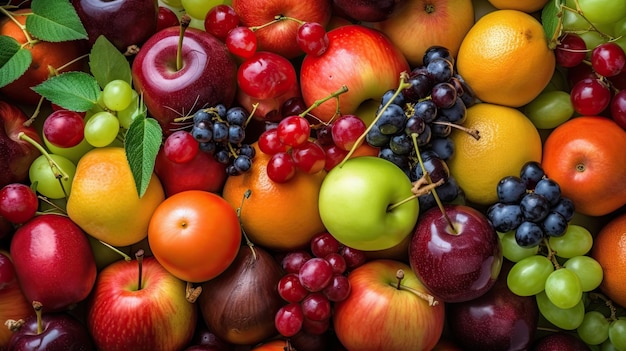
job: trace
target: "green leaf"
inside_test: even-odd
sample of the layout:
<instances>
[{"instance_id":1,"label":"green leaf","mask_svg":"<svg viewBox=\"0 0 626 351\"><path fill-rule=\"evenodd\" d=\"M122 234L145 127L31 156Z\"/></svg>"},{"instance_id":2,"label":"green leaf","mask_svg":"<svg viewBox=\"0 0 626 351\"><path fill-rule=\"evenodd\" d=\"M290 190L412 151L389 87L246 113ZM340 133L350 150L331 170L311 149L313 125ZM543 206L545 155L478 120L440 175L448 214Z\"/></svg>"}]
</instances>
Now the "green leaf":
<instances>
[{"instance_id":1,"label":"green leaf","mask_svg":"<svg viewBox=\"0 0 626 351\"><path fill-rule=\"evenodd\" d=\"M83 112L89 110L97 103L101 90L97 82L94 77L86 73L77 71L70 71L50 78L38 85L32 88L35 91L53 103L66 109L79 112Z\"/></svg>"},{"instance_id":2,"label":"green leaf","mask_svg":"<svg viewBox=\"0 0 626 351\"><path fill-rule=\"evenodd\" d=\"M31 4L32 15L27 16L25 25L28 31L34 36L41 40L51 42L58 42L82 39L87 39L88 35L73 5L67 0L33 0Z\"/></svg>"},{"instance_id":3,"label":"green leaf","mask_svg":"<svg viewBox=\"0 0 626 351\"><path fill-rule=\"evenodd\" d=\"M558 15L561 11L561 6L565 0L550 0L544 7L541 14L541 21L546 35L548 39L550 48L553 49L556 47L556 42L553 42L560 36L561 28L561 22L562 18Z\"/></svg>"},{"instance_id":4,"label":"green leaf","mask_svg":"<svg viewBox=\"0 0 626 351\"><path fill-rule=\"evenodd\" d=\"M153 174L155 160L161 144L162 138L162 129L156 120L152 118L138 117L131 124L125 136L125 141L124 146L126 151L126 155L134 178L137 191L140 198L144 195Z\"/></svg>"},{"instance_id":5,"label":"green leaf","mask_svg":"<svg viewBox=\"0 0 626 351\"><path fill-rule=\"evenodd\" d=\"M25 73L32 61L32 55L30 50L21 47L21 46L14 38L7 36L0 36L0 45L3 49L0 52L0 87L4 87L17 79Z\"/></svg>"},{"instance_id":6,"label":"green leaf","mask_svg":"<svg viewBox=\"0 0 626 351\"><path fill-rule=\"evenodd\" d=\"M102 88L109 82L113 80L120 79L125 81L131 84L132 78L130 65L127 59L105 36L101 35L96 40L91 50L89 57L89 64L91 72L94 76Z\"/></svg>"}]
</instances>

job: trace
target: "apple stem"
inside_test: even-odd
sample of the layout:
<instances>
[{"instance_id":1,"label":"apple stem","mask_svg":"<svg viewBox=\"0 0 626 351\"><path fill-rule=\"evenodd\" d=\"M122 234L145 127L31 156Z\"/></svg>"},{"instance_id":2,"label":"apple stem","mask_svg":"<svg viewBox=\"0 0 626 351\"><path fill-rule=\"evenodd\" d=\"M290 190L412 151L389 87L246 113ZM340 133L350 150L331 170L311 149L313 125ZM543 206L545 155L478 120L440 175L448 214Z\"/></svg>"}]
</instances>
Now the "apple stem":
<instances>
[{"instance_id":1,"label":"apple stem","mask_svg":"<svg viewBox=\"0 0 626 351\"><path fill-rule=\"evenodd\" d=\"M257 259L256 252L254 249L254 243L250 241L250 240L245 232L242 221L241 217L241 213L245 199L248 199L251 195L252 192L251 189L247 189L244 194L240 205L236 210L236 212L240 226L242 234L246 242L246 245L251 249L253 257L255 260Z\"/></svg>"},{"instance_id":2,"label":"apple stem","mask_svg":"<svg viewBox=\"0 0 626 351\"><path fill-rule=\"evenodd\" d=\"M138 285L137 290L141 290L142 288L142 277L143 265L144 251L143 249L139 249L135 254L136 259L138 264Z\"/></svg>"},{"instance_id":3,"label":"apple stem","mask_svg":"<svg viewBox=\"0 0 626 351\"><path fill-rule=\"evenodd\" d=\"M461 126L461 125L449 122L441 121L434 121L431 123L436 124L450 126L450 127L455 128L467 133L475 139L478 140L480 139L480 135L478 130Z\"/></svg>"},{"instance_id":4,"label":"apple stem","mask_svg":"<svg viewBox=\"0 0 626 351\"><path fill-rule=\"evenodd\" d=\"M41 334L43 331L42 311L43 307L42 303L38 301L33 301L32 304L34 310L36 314L37 324L37 335Z\"/></svg>"},{"instance_id":5,"label":"apple stem","mask_svg":"<svg viewBox=\"0 0 626 351\"><path fill-rule=\"evenodd\" d=\"M181 70L183 66L182 53L184 33L189 26L191 18L188 14L183 14L180 20L180 31L177 49L176 60L176 69L177 71Z\"/></svg>"},{"instance_id":6,"label":"apple stem","mask_svg":"<svg viewBox=\"0 0 626 351\"><path fill-rule=\"evenodd\" d=\"M369 131L373 128L377 121L392 102L404 89L409 88L412 84L407 83L408 75L407 71L400 74L400 82L398 87L391 98L387 102L379 111L375 118L366 129L362 135L360 135L348 153L344 158L337 166L341 168L345 163L354 153L358 147L360 147Z\"/></svg>"},{"instance_id":7,"label":"apple stem","mask_svg":"<svg viewBox=\"0 0 626 351\"><path fill-rule=\"evenodd\" d=\"M202 286L193 287L193 285L191 282L187 282L186 285L186 300L191 303L195 303L197 299L200 295L202 291Z\"/></svg>"},{"instance_id":8,"label":"apple stem","mask_svg":"<svg viewBox=\"0 0 626 351\"><path fill-rule=\"evenodd\" d=\"M122 251L115 247L101 240L99 240L100 243L105 246L117 253L121 255L124 259L127 262L131 260L131 257Z\"/></svg>"},{"instance_id":9,"label":"apple stem","mask_svg":"<svg viewBox=\"0 0 626 351\"><path fill-rule=\"evenodd\" d=\"M435 297L429 294L421 292L415 289L402 285L401 282L405 277L404 270L398 269L396 276L397 280L396 289L401 290L405 290L410 292L414 294L420 298L428 302L429 307L435 306L439 304L439 301L435 300Z\"/></svg>"}]
</instances>

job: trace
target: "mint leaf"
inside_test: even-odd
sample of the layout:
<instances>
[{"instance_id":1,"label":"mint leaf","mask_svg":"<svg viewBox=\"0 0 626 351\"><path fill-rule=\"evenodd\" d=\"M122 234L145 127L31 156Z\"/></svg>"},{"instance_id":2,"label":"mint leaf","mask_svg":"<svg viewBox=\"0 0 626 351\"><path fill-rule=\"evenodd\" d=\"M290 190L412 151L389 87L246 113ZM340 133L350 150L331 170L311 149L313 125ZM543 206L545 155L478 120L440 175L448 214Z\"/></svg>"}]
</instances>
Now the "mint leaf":
<instances>
[{"instance_id":1,"label":"mint leaf","mask_svg":"<svg viewBox=\"0 0 626 351\"><path fill-rule=\"evenodd\" d=\"M541 20L544 30L549 42L549 46L551 49L555 49L557 44L556 41L560 35L562 30L561 25L562 16L557 15L562 11L561 7L565 0L550 0L544 7L541 14Z\"/></svg>"},{"instance_id":2,"label":"mint leaf","mask_svg":"<svg viewBox=\"0 0 626 351\"><path fill-rule=\"evenodd\" d=\"M77 71L70 71L49 78L40 84L32 88L35 91L53 103L66 109L79 112L83 112L92 108L97 102L101 90L97 82L94 77L86 73Z\"/></svg>"},{"instance_id":3,"label":"mint leaf","mask_svg":"<svg viewBox=\"0 0 626 351\"><path fill-rule=\"evenodd\" d=\"M148 186L153 173L156 157L160 147L162 139L162 131L160 126L156 120L152 118L139 117L133 120L125 136L125 141L124 145L128 162L135 181L136 187L139 197L143 196Z\"/></svg>"},{"instance_id":4,"label":"mint leaf","mask_svg":"<svg viewBox=\"0 0 626 351\"><path fill-rule=\"evenodd\" d=\"M101 35L97 39L94 44L89 55L89 64L91 72L102 88L108 83L113 80L120 79L125 81L131 84L132 78L130 65L127 59L105 36Z\"/></svg>"},{"instance_id":5,"label":"mint leaf","mask_svg":"<svg viewBox=\"0 0 626 351\"><path fill-rule=\"evenodd\" d=\"M67 0L33 0L31 4L32 14L27 16L25 24L28 31L34 36L41 40L51 42L58 42L82 39L87 39L88 35L73 5Z\"/></svg>"},{"instance_id":6,"label":"mint leaf","mask_svg":"<svg viewBox=\"0 0 626 351\"><path fill-rule=\"evenodd\" d=\"M0 87L4 87L17 79L25 73L32 61L32 55L30 50L21 47L21 46L16 40L11 37L2 35L0 38L0 45L3 49L0 52Z\"/></svg>"}]
</instances>

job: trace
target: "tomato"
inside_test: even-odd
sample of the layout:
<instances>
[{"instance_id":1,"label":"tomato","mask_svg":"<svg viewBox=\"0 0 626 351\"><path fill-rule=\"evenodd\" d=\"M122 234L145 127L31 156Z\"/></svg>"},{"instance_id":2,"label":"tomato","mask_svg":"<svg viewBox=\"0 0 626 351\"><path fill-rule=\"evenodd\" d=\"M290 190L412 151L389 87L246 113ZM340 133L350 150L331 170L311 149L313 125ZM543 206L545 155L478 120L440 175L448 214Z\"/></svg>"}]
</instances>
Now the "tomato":
<instances>
[{"instance_id":1,"label":"tomato","mask_svg":"<svg viewBox=\"0 0 626 351\"><path fill-rule=\"evenodd\" d=\"M188 190L173 195L165 199L157 208L152 215L148 229L148 237L149 245L154 256L170 273L187 282L201 282L209 280L220 274L234 261L241 244L241 230L238 217L233 207L221 197L213 193L199 190Z\"/></svg>"}]
</instances>

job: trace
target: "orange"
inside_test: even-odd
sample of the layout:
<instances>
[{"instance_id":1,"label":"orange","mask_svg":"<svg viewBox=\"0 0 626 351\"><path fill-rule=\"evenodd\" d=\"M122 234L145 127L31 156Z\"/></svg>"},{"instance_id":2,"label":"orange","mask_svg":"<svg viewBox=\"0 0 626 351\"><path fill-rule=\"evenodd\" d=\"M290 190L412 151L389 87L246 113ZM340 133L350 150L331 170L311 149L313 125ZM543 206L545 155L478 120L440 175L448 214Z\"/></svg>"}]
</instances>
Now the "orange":
<instances>
[{"instance_id":1,"label":"orange","mask_svg":"<svg viewBox=\"0 0 626 351\"><path fill-rule=\"evenodd\" d=\"M593 116L581 116L570 120L557 127L547 138L544 144L542 166L546 174L560 185L563 196L570 198L574 202L576 211L586 215L597 216L605 215L617 209L626 203L626 159L626 132L609 118Z\"/></svg>"},{"instance_id":2,"label":"orange","mask_svg":"<svg viewBox=\"0 0 626 351\"><path fill-rule=\"evenodd\" d=\"M508 9L517 10L529 13L535 12L541 10L546 4L550 0L518 0L514 1L508 0L488 0L495 8L500 9Z\"/></svg>"},{"instance_id":3,"label":"orange","mask_svg":"<svg viewBox=\"0 0 626 351\"><path fill-rule=\"evenodd\" d=\"M26 72L16 80L0 89L1 92L15 102L33 105L37 104L41 96L31 89L31 87L38 85L48 78L50 73L49 67L58 69L79 57L87 52L86 41L46 42L40 41L30 45L23 46L29 50L32 56L32 61ZM0 35L5 35L13 38L19 43L23 45L28 42L23 32L16 24L16 23L5 17L0 22ZM27 15L33 12L29 9L20 9L12 12L16 20L24 26ZM74 71L82 69L84 61L79 60L65 68L61 71Z\"/></svg>"},{"instance_id":4,"label":"orange","mask_svg":"<svg viewBox=\"0 0 626 351\"><path fill-rule=\"evenodd\" d=\"M67 212L70 218L87 233L97 239L114 246L126 246L139 242L147 236L148 224L155 209L165 198L163 187L156 175L152 174L145 194L140 198L136 189L134 179L126 157L125 150L121 147L106 147L91 149L81 158L77 165L72 187L67 203Z\"/></svg>"},{"instance_id":5,"label":"orange","mask_svg":"<svg viewBox=\"0 0 626 351\"><path fill-rule=\"evenodd\" d=\"M182 280L192 282L202 282L212 279L224 271L234 260L238 253L241 242L241 230L236 212L223 198L211 192L199 190L189 190L177 193L164 200L155 210L150 221L148 229L148 237L149 245L153 254L162 265L172 274Z\"/></svg>"},{"instance_id":6,"label":"orange","mask_svg":"<svg viewBox=\"0 0 626 351\"><path fill-rule=\"evenodd\" d=\"M256 154L250 170L242 175L228 177L223 190L223 197L235 210L241 206L240 215L243 229L248 237L252 242L268 249L281 250L289 250L307 246L314 235L323 231L324 227L319 214L318 205L319 190L325 175L324 171L311 175L298 171L294 177L285 183L276 183L267 177L266 168L270 156L260 151L255 143ZM250 189L250 196L244 200L244 195Z\"/></svg>"},{"instance_id":7,"label":"orange","mask_svg":"<svg viewBox=\"0 0 626 351\"><path fill-rule=\"evenodd\" d=\"M622 214L610 221L602 228L596 237L591 252L591 256L602 266L603 272L603 279L599 289L616 303L626 308L626 214Z\"/></svg>"},{"instance_id":8,"label":"orange","mask_svg":"<svg viewBox=\"0 0 626 351\"><path fill-rule=\"evenodd\" d=\"M469 31L461 43L456 62L458 72L475 92L476 96L482 101L514 107L519 107L533 100L546 86L551 80L555 67L555 56L548 46L548 42L541 23L536 19L527 13L515 10L496 10L485 15L479 19Z\"/></svg>"},{"instance_id":9,"label":"orange","mask_svg":"<svg viewBox=\"0 0 626 351\"><path fill-rule=\"evenodd\" d=\"M478 131L481 137L477 140L464 131L453 129L451 136L455 146L455 152L448 161L450 172L464 192L467 200L480 205L488 205L497 202L496 184L506 176L519 175L522 165L529 161L540 161L542 152L541 138L537 130L529 119L517 109L486 103L479 103L467 109L467 118L463 126Z\"/></svg>"}]
</instances>

